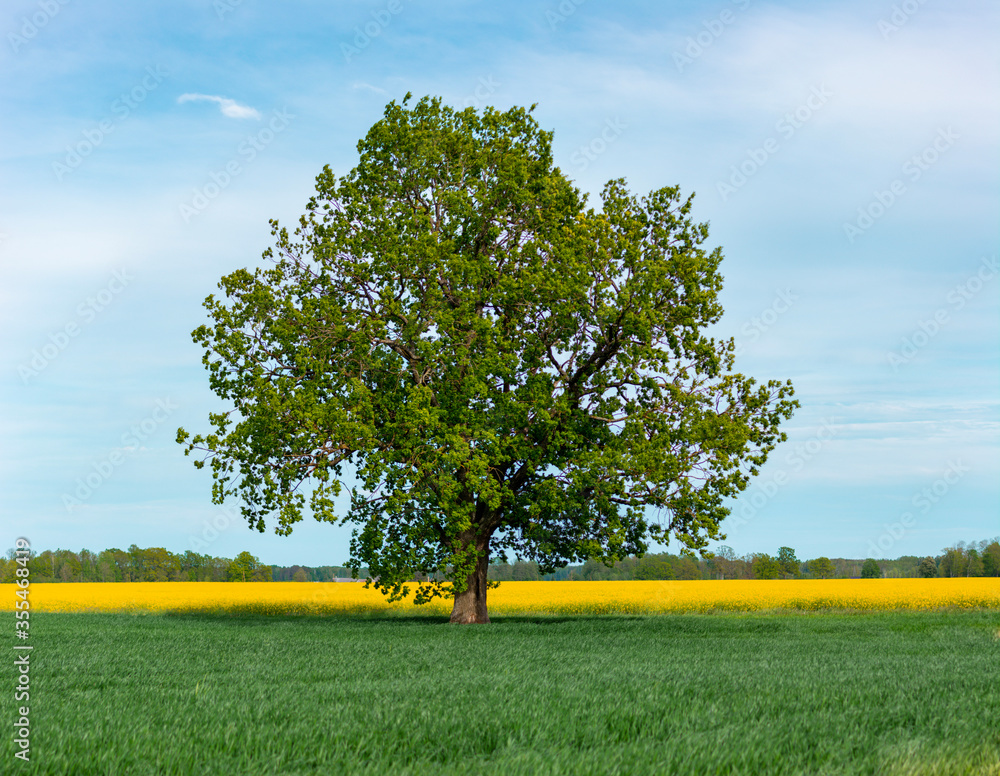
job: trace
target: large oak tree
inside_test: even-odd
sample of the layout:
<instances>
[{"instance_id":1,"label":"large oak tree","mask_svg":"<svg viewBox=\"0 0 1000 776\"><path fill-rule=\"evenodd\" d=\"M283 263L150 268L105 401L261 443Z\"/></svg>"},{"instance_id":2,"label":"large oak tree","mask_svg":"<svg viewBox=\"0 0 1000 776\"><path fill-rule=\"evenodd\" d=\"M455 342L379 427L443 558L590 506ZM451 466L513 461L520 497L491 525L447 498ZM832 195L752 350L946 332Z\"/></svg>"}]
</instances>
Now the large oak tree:
<instances>
[{"instance_id":1,"label":"large oak tree","mask_svg":"<svg viewBox=\"0 0 1000 776\"><path fill-rule=\"evenodd\" d=\"M778 428L796 407L791 383L758 383L733 371L734 342L709 339L704 328L720 319L721 251L703 249L709 230L691 219L692 200L670 186L636 198L621 179L607 183L596 211L553 163L550 132L542 131L528 109L455 111L428 97L410 107L408 98L390 105L359 145L359 165L339 180L327 166L294 234L272 222L276 246L263 254L271 266L233 272L219 282L226 297L204 302L215 324L195 329L214 392L233 408L210 416L212 433L192 437L180 428L177 439L213 468L215 502L238 496L250 526L262 531L269 516L284 535L309 511L318 520L353 524L350 565L369 567L375 585L394 599L409 593L406 582L421 574L416 601L453 594L452 622L487 622L487 570L491 551L537 560L543 571L593 558L609 563L675 536L693 553L719 537L727 499L742 491L783 435ZM350 511L335 508L343 487L350 491Z\"/></svg>"}]
</instances>

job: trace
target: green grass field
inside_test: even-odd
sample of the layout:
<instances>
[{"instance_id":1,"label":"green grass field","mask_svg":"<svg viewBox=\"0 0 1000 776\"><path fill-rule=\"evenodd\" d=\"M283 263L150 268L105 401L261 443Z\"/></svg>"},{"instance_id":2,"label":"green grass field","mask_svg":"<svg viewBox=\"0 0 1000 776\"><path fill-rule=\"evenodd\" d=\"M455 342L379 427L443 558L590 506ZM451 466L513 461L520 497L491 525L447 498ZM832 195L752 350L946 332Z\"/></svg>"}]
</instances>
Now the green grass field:
<instances>
[{"instance_id":1,"label":"green grass field","mask_svg":"<svg viewBox=\"0 0 1000 776\"><path fill-rule=\"evenodd\" d=\"M578 618L499 618L492 626L450 626L435 618L352 619L183 617L86 614L36 614L31 629L31 764L15 760L10 735L4 736L3 774L327 774L334 776L405 774L636 774L1000 774L1000 614L973 612L863 615L682 616ZM12 690L5 690L3 708L8 731L16 710ZM8 688L15 683L12 650L2 668ZM3 614L0 623L12 634L13 615Z\"/></svg>"}]
</instances>

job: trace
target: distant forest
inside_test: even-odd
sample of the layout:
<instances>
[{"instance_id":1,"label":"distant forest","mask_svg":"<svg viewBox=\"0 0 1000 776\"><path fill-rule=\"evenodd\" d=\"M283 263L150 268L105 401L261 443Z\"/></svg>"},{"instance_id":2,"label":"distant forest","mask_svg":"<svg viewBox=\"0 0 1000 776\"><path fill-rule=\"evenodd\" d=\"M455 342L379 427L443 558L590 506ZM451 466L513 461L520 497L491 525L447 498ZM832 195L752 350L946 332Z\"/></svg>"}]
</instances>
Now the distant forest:
<instances>
[{"instance_id":1,"label":"distant forest","mask_svg":"<svg viewBox=\"0 0 1000 776\"><path fill-rule=\"evenodd\" d=\"M804 561L797 558L794 548L780 547L775 555L756 553L738 557L730 547L721 546L712 559L696 559L667 553L625 558L610 568L598 561L562 568L551 574L540 575L538 564L532 561L492 562L488 572L491 580L661 580L869 578L1000 576L1000 538L969 543L959 542L934 557L902 556L894 560L854 559L820 557ZM352 569L342 566L300 566L282 567L264 564L246 551L231 559L200 554L190 551L178 555L163 548L140 548L133 544L127 550L109 549L97 553L84 549L78 552L60 549L33 554L28 562L31 582L254 581L295 581L299 582L350 581ZM0 561L0 583L14 582L17 563L13 548ZM360 569L359 578L367 578L367 569Z\"/></svg>"}]
</instances>

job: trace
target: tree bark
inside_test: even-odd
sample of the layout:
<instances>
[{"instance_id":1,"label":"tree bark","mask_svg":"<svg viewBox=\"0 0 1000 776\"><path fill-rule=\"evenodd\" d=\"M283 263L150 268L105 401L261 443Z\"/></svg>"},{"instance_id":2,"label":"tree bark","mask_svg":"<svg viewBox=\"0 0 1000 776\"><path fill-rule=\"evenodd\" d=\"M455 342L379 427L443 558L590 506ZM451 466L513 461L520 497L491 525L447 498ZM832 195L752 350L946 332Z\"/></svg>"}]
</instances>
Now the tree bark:
<instances>
[{"instance_id":1,"label":"tree bark","mask_svg":"<svg viewBox=\"0 0 1000 776\"><path fill-rule=\"evenodd\" d=\"M489 559L489 537L477 541L477 549L480 553L475 569L467 578L467 588L464 592L456 593L453 609L450 618L450 623L469 624L490 624L487 608L487 587Z\"/></svg>"}]
</instances>

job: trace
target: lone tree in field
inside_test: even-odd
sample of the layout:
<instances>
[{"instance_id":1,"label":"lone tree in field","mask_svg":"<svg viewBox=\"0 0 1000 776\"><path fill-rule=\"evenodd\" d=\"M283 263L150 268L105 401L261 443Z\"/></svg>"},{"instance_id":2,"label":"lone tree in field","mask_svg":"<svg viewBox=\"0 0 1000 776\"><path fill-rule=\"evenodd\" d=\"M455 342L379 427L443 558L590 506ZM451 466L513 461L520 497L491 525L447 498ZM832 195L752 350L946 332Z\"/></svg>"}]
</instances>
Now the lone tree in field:
<instances>
[{"instance_id":1,"label":"lone tree in field","mask_svg":"<svg viewBox=\"0 0 1000 776\"><path fill-rule=\"evenodd\" d=\"M585 209L585 198L552 162L551 133L540 130L529 109L455 111L428 97L409 108L407 99L390 105L359 146L359 166L338 180L327 166L294 234L272 222L277 247L263 253L273 267L235 271L219 282L229 301L208 297L205 304L215 324L195 329L214 391L234 409L210 416L213 433L193 437L180 428L177 441L203 453L213 470L215 503L239 495L249 525L263 532L267 515L276 514L276 533L287 535L309 509L318 521L354 523L350 565L369 567L375 586L395 600L409 592L405 582L421 574L415 601L454 594L451 622L486 623L489 553L507 551L537 561L542 572L591 558L611 563L675 535L690 553L721 537L718 524L729 513L722 501L741 492L783 436L778 426L797 406L790 383L756 381L733 372L734 343L706 338L704 328L720 319L721 250L706 252L707 225L691 221L692 200L667 187L637 199L619 179L603 188L601 210ZM350 511L335 509L345 465L361 486L350 490Z\"/></svg>"}]
</instances>

